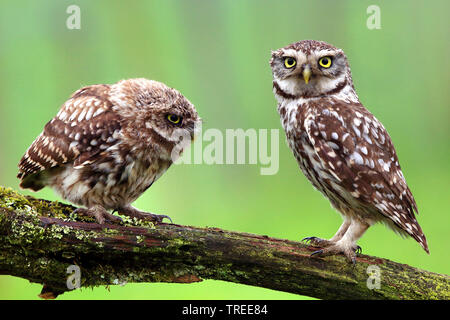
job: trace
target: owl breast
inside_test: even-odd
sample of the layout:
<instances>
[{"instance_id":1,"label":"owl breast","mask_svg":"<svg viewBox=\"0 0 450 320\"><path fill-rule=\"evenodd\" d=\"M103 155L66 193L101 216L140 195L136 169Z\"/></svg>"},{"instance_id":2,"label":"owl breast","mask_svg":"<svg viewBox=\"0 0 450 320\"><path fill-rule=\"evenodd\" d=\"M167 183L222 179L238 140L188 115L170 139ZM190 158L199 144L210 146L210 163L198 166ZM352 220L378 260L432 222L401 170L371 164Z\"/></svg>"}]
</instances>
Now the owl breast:
<instances>
[{"instance_id":1,"label":"owl breast","mask_svg":"<svg viewBox=\"0 0 450 320\"><path fill-rule=\"evenodd\" d=\"M117 154L112 154L108 157L104 157L100 160L85 167L80 168L69 165L65 166L59 174L54 176L50 181L50 185L64 198L78 205L89 207L98 204L102 205L106 209L117 209L132 203L162 175L167 170L171 163L169 161L158 158L153 158L148 155L128 153L122 153L122 157Z\"/></svg>"},{"instance_id":2,"label":"owl breast","mask_svg":"<svg viewBox=\"0 0 450 320\"><path fill-rule=\"evenodd\" d=\"M351 214L350 210L347 210L352 206L359 206L359 204L345 189L340 186L338 181L327 168L325 168L314 150L314 148L309 139L304 124L305 118L304 114L307 106L294 101L286 103L281 103L278 108L280 114L282 125L285 131L288 144L294 155L302 172L316 189L322 193L332 203L330 204L344 214L347 212Z\"/></svg>"}]
</instances>

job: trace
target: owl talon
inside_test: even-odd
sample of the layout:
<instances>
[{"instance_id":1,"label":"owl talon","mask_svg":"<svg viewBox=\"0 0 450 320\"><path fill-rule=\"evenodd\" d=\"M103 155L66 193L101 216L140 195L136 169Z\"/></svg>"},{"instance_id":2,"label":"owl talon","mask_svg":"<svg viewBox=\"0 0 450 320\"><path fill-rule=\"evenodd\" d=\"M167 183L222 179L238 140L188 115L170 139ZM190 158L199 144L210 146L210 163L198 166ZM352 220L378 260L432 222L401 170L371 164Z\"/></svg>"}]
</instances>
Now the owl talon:
<instances>
[{"instance_id":1,"label":"owl talon","mask_svg":"<svg viewBox=\"0 0 450 320\"><path fill-rule=\"evenodd\" d=\"M151 213L139 211L133 207L125 207L127 208L122 208L117 211L119 211L123 214L132 217L144 220L151 221L158 224L163 223L163 219L167 219L170 220L170 223L173 223L171 218L169 216L165 215L159 215Z\"/></svg>"},{"instance_id":2,"label":"owl talon","mask_svg":"<svg viewBox=\"0 0 450 320\"><path fill-rule=\"evenodd\" d=\"M94 217L97 221L100 224L104 224L106 220L107 221L119 223L123 222L123 220L119 217L109 213L102 207L98 205L92 207L88 209L84 208L77 208L77 209L73 211L73 213L87 216Z\"/></svg>"},{"instance_id":3,"label":"owl talon","mask_svg":"<svg viewBox=\"0 0 450 320\"><path fill-rule=\"evenodd\" d=\"M165 215L160 215L149 213L140 212L140 216L135 216L138 218L145 220L151 221L160 224L158 223L163 223L163 219L166 218L171 221L169 222L172 223L173 223L171 218L169 216Z\"/></svg>"},{"instance_id":4,"label":"owl talon","mask_svg":"<svg viewBox=\"0 0 450 320\"><path fill-rule=\"evenodd\" d=\"M317 256L315 255L326 257L324 256L328 256L342 254L347 258L347 260L353 264L356 264L356 252L362 248L358 246L350 247L349 247L336 244L326 248L315 251L310 255L310 257Z\"/></svg>"},{"instance_id":5,"label":"owl talon","mask_svg":"<svg viewBox=\"0 0 450 320\"><path fill-rule=\"evenodd\" d=\"M319 249L321 250L313 251L315 252L311 253L310 257L314 256L315 255L322 255L323 253L323 249Z\"/></svg>"},{"instance_id":6,"label":"owl talon","mask_svg":"<svg viewBox=\"0 0 450 320\"><path fill-rule=\"evenodd\" d=\"M317 238L313 236L311 237L306 237L301 240L303 242L308 243L312 241L314 239L315 239Z\"/></svg>"},{"instance_id":7,"label":"owl talon","mask_svg":"<svg viewBox=\"0 0 450 320\"><path fill-rule=\"evenodd\" d=\"M323 239L313 236L309 237L306 237L301 240L307 244L318 247L325 247L329 246L333 244L334 243L328 240L324 239Z\"/></svg>"},{"instance_id":8,"label":"owl talon","mask_svg":"<svg viewBox=\"0 0 450 320\"><path fill-rule=\"evenodd\" d=\"M161 215L151 214L155 220L159 223L162 223L164 218L168 219L169 221L170 219L170 223L173 223L172 219L168 216L166 215Z\"/></svg>"}]
</instances>

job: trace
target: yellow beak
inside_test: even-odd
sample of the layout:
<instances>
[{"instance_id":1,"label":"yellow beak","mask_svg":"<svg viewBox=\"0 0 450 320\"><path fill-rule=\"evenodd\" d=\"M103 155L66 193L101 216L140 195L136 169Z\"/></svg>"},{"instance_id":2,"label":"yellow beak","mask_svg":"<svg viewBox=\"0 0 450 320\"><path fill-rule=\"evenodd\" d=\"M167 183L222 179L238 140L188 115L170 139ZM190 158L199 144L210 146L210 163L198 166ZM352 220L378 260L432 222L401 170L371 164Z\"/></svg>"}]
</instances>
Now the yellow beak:
<instances>
[{"instance_id":1,"label":"yellow beak","mask_svg":"<svg viewBox=\"0 0 450 320\"><path fill-rule=\"evenodd\" d=\"M308 84L311 74L311 70L309 65L306 65L302 73L303 77L304 80L306 84Z\"/></svg>"}]
</instances>

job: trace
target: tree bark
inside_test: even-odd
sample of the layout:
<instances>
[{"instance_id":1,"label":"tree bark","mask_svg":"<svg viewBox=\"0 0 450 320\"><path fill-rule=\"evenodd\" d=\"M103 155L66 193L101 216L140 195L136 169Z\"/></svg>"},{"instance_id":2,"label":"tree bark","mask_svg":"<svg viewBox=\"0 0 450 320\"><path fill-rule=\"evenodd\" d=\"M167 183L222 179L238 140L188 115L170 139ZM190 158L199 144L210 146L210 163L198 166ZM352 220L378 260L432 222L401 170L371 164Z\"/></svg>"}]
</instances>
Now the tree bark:
<instances>
[{"instance_id":1,"label":"tree bark","mask_svg":"<svg viewBox=\"0 0 450 320\"><path fill-rule=\"evenodd\" d=\"M172 224L160 224L156 226L149 222L124 218L123 224L109 224L99 225L89 217L79 217L72 213L74 207L60 203L24 196L11 190L0 187L0 274L16 276L44 285L40 297L53 298L69 290L66 280L74 274L67 268L72 265L79 267L81 287L88 287L139 282L166 282L189 283L213 279L262 287L324 299L450 299L450 277L422 270L381 258L364 255L358 256L356 265L352 265L342 256L310 258L311 252L318 249L298 242L273 238L267 236L227 231L216 228L202 228Z\"/></svg>"}]
</instances>

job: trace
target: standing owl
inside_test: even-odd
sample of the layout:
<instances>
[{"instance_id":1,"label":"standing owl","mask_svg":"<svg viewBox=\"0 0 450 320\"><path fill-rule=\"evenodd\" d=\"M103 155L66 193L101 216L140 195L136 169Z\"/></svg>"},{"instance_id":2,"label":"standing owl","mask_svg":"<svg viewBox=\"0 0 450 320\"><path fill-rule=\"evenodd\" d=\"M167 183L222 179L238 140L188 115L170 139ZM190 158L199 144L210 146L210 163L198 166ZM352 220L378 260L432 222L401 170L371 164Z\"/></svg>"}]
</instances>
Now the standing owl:
<instances>
[{"instance_id":1,"label":"standing owl","mask_svg":"<svg viewBox=\"0 0 450 320\"><path fill-rule=\"evenodd\" d=\"M401 170L393 144L385 128L360 102L354 88L348 61L343 51L325 42L309 40L304 40L272 52L270 63L273 75L273 91L278 102L278 110L288 143L302 171L315 188L319 190L343 216L343 223L334 236L329 240L312 237L305 238L309 243L322 248L312 254L329 255L342 253L351 261L355 262L356 251L360 249L356 242L370 226L377 222L382 222L401 235L411 236L429 253L426 239L415 217L418 210L413 196L407 185Z\"/></svg>"},{"instance_id":2,"label":"standing owl","mask_svg":"<svg viewBox=\"0 0 450 320\"><path fill-rule=\"evenodd\" d=\"M65 199L84 208L76 209L78 213L95 217L100 224L108 221L120 221L120 218L108 212L110 210L117 211L128 216L160 222L168 216L142 212L130 205L168 169L174 160L172 153L183 134L189 136L189 142L193 137L195 128L201 121L193 105L179 92L159 82L145 79L129 79L110 85L93 85L82 88L74 93L68 101L64 103L56 117L46 124L43 131L31 145L19 163L20 187L37 191L46 186L50 186Z\"/></svg>"}]
</instances>

